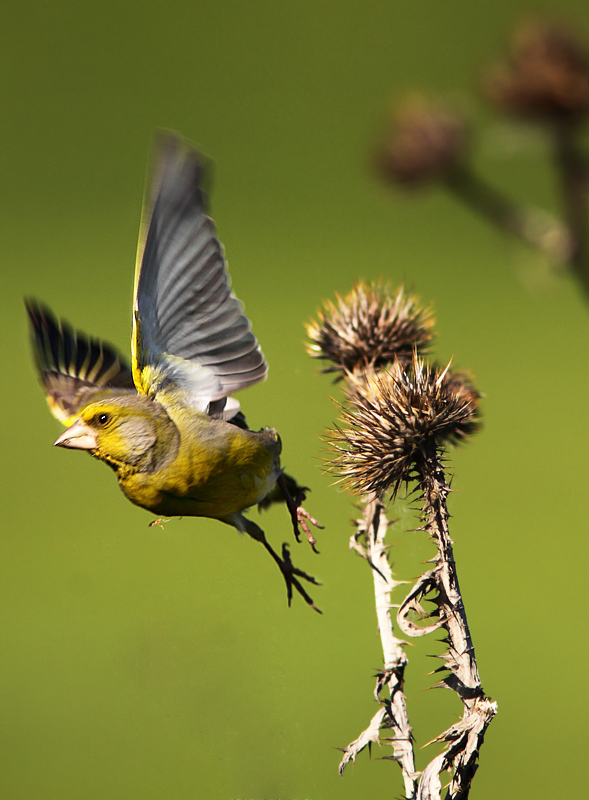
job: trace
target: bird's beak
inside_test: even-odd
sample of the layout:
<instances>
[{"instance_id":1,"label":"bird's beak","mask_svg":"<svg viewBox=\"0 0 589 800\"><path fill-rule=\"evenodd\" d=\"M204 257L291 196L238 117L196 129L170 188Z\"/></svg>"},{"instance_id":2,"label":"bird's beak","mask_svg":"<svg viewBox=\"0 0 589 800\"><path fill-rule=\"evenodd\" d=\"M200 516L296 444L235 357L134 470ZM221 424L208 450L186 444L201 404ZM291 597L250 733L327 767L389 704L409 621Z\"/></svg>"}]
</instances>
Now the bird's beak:
<instances>
[{"instance_id":1,"label":"bird's beak","mask_svg":"<svg viewBox=\"0 0 589 800\"><path fill-rule=\"evenodd\" d=\"M58 446L72 449L93 450L98 448L96 433L80 419L79 419L55 440L54 446Z\"/></svg>"}]
</instances>

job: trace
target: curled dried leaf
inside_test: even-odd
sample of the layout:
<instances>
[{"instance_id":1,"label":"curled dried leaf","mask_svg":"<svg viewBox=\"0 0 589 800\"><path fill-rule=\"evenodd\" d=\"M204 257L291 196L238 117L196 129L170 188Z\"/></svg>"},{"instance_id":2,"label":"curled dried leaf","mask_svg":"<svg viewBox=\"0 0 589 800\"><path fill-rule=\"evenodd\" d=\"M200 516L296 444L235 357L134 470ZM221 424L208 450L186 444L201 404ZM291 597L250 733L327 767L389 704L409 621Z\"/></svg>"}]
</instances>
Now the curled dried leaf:
<instances>
[{"instance_id":1,"label":"curled dried leaf","mask_svg":"<svg viewBox=\"0 0 589 800\"><path fill-rule=\"evenodd\" d=\"M366 747L370 747L372 743L380 744L380 730L387 710L384 707L379 709L373 717L368 726L360 735L357 739L352 742L343 750L344 754L339 766L339 774L343 775L345 768L350 761L354 762L358 754Z\"/></svg>"},{"instance_id":2,"label":"curled dried leaf","mask_svg":"<svg viewBox=\"0 0 589 800\"><path fill-rule=\"evenodd\" d=\"M402 632L406 635L413 637L419 637L432 633L444 624L444 618L440 619L433 624L425 625L418 625L409 619L410 614L416 614L420 617L428 616L422 606L420 600L433 591L437 591L438 587L434 569L423 573L401 604L397 613L397 623Z\"/></svg>"}]
</instances>

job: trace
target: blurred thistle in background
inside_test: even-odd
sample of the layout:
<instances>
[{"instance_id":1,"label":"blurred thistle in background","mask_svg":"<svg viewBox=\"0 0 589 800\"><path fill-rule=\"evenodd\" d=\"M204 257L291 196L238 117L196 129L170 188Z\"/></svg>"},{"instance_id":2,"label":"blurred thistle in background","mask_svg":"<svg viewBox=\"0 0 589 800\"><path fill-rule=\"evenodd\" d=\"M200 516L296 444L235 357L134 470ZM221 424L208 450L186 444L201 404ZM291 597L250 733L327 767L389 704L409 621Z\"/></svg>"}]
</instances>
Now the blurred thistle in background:
<instances>
[{"instance_id":1,"label":"blurred thistle in background","mask_svg":"<svg viewBox=\"0 0 589 800\"><path fill-rule=\"evenodd\" d=\"M399 107L392 110L389 129L376 153L376 165L384 177L392 182L408 188L420 187L451 176L468 157L468 126L463 118L440 102L429 102L416 94L407 98Z\"/></svg>"},{"instance_id":2,"label":"blurred thistle in background","mask_svg":"<svg viewBox=\"0 0 589 800\"><path fill-rule=\"evenodd\" d=\"M504 232L516 237L545 254L553 264L568 267L589 298L589 248L587 196L589 191L589 162L583 151L582 140L589 112L589 54L585 45L570 28L551 23L526 21L516 29L507 62L491 67L483 80L484 92L498 112L543 127L550 138L553 165L560 187L562 220L541 209L520 203L479 176L471 163L476 134L463 115L442 102L413 96L394 108L374 157L376 168L385 180L402 188L411 189L437 183Z\"/></svg>"},{"instance_id":3,"label":"blurred thistle in background","mask_svg":"<svg viewBox=\"0 0 589 800\"><path fill-rule=\"evenodd\" d=\"M542 21L536 22L526 21L515 30L507 61L490 69L485 79L485 89L489 98L500 111L517 117L548 123L562 122L573 124L584 122L589 112L589 53L585 44L571 28Z\"/></svg>"}]
</instances>

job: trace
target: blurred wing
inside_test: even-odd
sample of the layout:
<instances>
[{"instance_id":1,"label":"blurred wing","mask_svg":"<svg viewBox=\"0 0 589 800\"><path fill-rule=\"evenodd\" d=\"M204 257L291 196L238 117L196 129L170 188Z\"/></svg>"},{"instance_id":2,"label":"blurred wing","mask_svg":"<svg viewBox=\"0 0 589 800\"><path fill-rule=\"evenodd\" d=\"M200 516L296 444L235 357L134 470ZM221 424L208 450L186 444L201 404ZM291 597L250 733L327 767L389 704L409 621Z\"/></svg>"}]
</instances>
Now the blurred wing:
<instances>
[{"instance_id":1,"label":"blurred wing","mask_svg":"<svg viewBox=\"0 0 589 800\"><path fill-rule=\"evenodd\" d=\"M137 257L133 329L133 376L138 391L165 401L180 395L182 402L205 411L231 393L263 380L267 373L267 365L241 304L231 291L222 246L216 237L214 223L206 214L206 199L202 186L206 175L202 155L175 133L161 133L157 148L154 172L145 198Z\"/></svg>"},{"instance_id":2,"label":"blurred wing","mask_svg":"<svg viewBox=\"0 0 589 800\"><path fill-rule=\"evenodd\" d=\"M51 414L67 426L73 423L80 409L105 389L135 391L131 370L113 346L107 343L87 337L84 333L74 330L63 320L58 321L49 309L32 300L26 300L25 303L31 326L33 352Z\"/></svg>"}]
</instances>

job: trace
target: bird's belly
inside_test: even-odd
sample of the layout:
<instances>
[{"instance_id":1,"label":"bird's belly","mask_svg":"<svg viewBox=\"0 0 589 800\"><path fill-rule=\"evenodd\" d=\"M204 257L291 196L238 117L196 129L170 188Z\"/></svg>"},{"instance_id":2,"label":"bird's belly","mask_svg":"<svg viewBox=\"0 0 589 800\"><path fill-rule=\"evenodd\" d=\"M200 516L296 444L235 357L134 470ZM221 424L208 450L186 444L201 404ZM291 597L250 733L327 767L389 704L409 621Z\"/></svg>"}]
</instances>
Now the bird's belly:
<instances>
[{"instance_id":1,"label":"bird's belly","mask_svg":"<svg viewBox=\"0 0 589 800\"><path fill-rule=\"evenodd\" d=\"M161 516L197 516L221 518L243 511L263 499L274 487L280 472L279 459L273 451L266 447L252 447L249 451L240 449L239 456L225 450L213 453L207 450L206 457L197 452L184 453L165 473L142 474L138 473L120 481L121 488L130 501Z\"/></svg>"}]
</instances>

